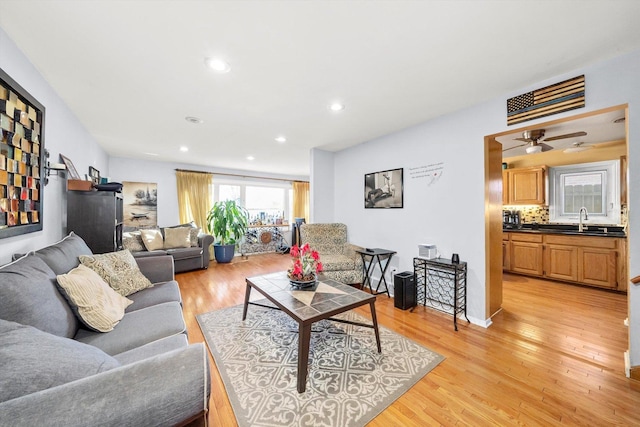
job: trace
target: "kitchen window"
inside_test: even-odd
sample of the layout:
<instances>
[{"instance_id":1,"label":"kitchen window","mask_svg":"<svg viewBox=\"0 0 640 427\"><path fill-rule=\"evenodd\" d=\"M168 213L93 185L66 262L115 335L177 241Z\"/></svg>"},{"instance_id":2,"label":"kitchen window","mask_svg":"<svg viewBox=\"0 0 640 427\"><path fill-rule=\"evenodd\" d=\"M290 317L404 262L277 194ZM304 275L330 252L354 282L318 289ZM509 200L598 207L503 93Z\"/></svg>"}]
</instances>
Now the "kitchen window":
<instances>
[{"instance_id":1,"label":"kitchen window","mask_svg":"<svg viewBox=\"0 0 640 427\"><path fill-rule=\"evenodd\" d=\"M619 160L608 161L562 166L550 168L549 177L550 206L549 204L550 223L577 223L579 219L579 211L584 206L587 210L589 219L582 222L598 224L620 224L620 217Z\"/></svg>"}]
</instances>

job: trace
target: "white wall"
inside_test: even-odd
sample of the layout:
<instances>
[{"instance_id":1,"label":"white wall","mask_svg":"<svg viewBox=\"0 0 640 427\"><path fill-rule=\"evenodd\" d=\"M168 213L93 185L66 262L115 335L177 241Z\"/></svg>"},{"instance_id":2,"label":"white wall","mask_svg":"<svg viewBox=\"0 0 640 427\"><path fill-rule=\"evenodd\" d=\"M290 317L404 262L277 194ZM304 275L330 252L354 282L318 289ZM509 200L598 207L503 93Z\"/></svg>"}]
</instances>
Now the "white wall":
<instances>
[{"instance_id":1,"label":"white wall","mask_svg":"<svg viewBox=\"0 0 640 427\"><path fill-rule=\"evenodd\" d=\"M79 173L86 174L90 165L103 172L107 170L108 156L80 123L66 105L2 29L0 27L0 67L14 80L42 104L45 108L44 146L51 153L51 162L60 162L58 157L61 152L71 159ZM43 231L8 238L0 240L0 265L9 262L13 253L21 253L40 248L61 239L66 234L66 185L64 179L52 176L48 185L41 189L43 205Z\"/></svg>"},{"instance_id":2,"label":"white wall","mask_svg":"<svg viewBox=\"0 0 640 427\"><path fill-rule=\"evenodd\" d=\"M586 108L580 109L525 123L531 125L625 103L629 103L629 209L630 277L640 274L640 171L640 85L636 84L640 71L640 50L632 53L543 81L473 107L437 118L420 125L335 153L333 201L335 215L327 221L345 222L348 226L351 242L369 247L381 247L396 250L398 254L391 265L400 271L411 270L418 243L432 243L437 245L442 255L448 257L455 251L468 263L468 309L470 320L480 325L490 325L490 319L485 319L484 154L484 136L508 130L506 123L506 99L581 74L586 78ZM364 209L363 174L399 167L404 168L404 209ZM640 365L640 289L630 284L630 357L632 366ZM412 173L442 162L442 176L432 182L430 178L415 178ZM311 187L317 183L316 170L312 170Z\"/></svg>"},{"instance_id":3,"label":"white wall","mask_svg":"<svg viewBox=\"0 0 640 427\"><path fill-rule=\"evenodd\" d=\"M334 216L334 191L339 191L340 187L339 183L334 182L335 177L334 172L334 153L318 149L312 149L310 155L310 172L313 179L310 183L310 217L309 219L311 223L320 223L331 222Z\"/></svg>"}]
</instances>

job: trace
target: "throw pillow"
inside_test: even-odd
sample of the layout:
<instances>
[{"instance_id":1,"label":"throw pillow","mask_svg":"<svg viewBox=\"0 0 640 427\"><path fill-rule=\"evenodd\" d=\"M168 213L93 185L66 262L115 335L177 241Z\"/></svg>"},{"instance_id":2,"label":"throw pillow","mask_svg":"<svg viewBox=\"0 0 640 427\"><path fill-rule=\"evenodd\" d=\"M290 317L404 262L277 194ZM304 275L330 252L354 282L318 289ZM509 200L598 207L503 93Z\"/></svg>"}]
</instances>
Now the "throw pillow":
<instances>
[{"instance_id":1,"label":"throw pillow","mask_svg":"<svg viewBox=\"0 0 640 427\"><path fill-rule=\"evenodd\" d=\"M132 252L138 252L147 250L144 245L140 231L136 231L134 232L126 232L122 234L123 241L123 245L124 249L127 249Z\"/></svg>"},{"instance_id":2,"label":"throw pillow","mask_svg":"<svg viewBox=\"0 0 640 427\"><path fill-rule=\"evenodd\" d=\"M0 360L2 364L0 371L0 402L20 397L106 371L121 366L118 361L97 348L74 340L53 335L32 327L13 322L0 320Z\"/></svg>"},{"instance_id":3,"label":"throw pillow","mask_svg":"<svg viewBox=\"0 0 640 427\"><path fill-rule=\"evenodd\" d=\"M164 246L163 237L160 230L154 229L144 229L140 231L144 245L148 251L159 250L163 249Z\"/></svg>"},{"instance_id":4,"label":"throw pillow","mask_svg":"<svg viewBox=\"0 0 640 427\"><path fill-rule=\"evenodd\" d=\"M56 274L41 258L33 254L29 254L12 263L6 265L0 268L0 318L11 321L35 327L43 331L56 335L70 338L76 334L78 327L78 320L67 302L57 289L56 282Z\"/></svg>"},{"instance_id":5,"label":"throw pillow","mask_svg":"<svg viewBox=\"0 0 640 427\"><path fill-rule=\"evenodd\" d=\"M181 248L187 248L191 246L190 233L190 228L182 227L177 228L164 228L164 249Z\"/></svg>"},{"instance_id":6,"label":"throw pillow","mask_svg":"<svg viewBox=\"0 0 640 427\"><path fill-rule=\"evenodd\" d=\"M57 280L66 298L83 323L91 329L100 332L110 332L124 316L126 307L134 302L121 295L111 288L96 272L82 264L65 275L57 275Z\"/></svg>"},{"instance_id":7,"label":"throw pillow","mask_svg":"<svg viewBox=\"0 0 640 427\"><path fill-rule=\"evenodd\" d=\"M201 229L202 228L194 228L190 227L189 229L190 233L190 239L191 247L195 247L199 246L199 242L198 239Z\"/></svg>"},{"instance_id":8,"label":"throw pillow","mask_svg":"<svg viewBox=\"0 0 640 427\"><path fill-rule=\"evenodd\" d=\"M110 287L124 297L139 291L154 286L141 272L134 258L128 250L121 251L90 256L80 256L80 262L93 270L108 283Z\"/></svg>"}]
</instances>

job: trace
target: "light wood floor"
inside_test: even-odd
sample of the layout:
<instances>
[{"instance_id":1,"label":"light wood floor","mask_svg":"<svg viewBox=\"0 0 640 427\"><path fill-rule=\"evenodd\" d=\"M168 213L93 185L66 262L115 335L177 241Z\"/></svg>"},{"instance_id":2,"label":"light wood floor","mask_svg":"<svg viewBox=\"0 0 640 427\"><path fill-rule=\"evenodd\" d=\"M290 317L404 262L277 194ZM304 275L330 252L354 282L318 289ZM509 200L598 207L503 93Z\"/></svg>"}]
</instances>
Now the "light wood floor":
<instances>
[{"instance_id":1,"label":"light wood floor","mask_svg":"<svg viewBox=\"0 0 640 427\"><path fill-rule=\"evenodd\" d=\"M622 324L627 315L626 295L513 275L505 275L503 310L494 317L492 326L486 329L459 321L459 332L454 332L451 317L421 306L412 313L394 308L393 299L378 295L376 305L379 323L445 356L445 360L368 425L374 426L483 425L640 425L640 382L625 378L623 353L627 348L627 328ZM290 265L287 254L252 255L246 260L236 259L231 264L221 265L212 262L209 269L176 275L183 293L185 317L191 342L203 342L203 336L194 317L198 314L243 303L246 277L285 269ZM212 391L209 420L212 426L233 426L237 425L221 379L212 359ZM368 307L358 313L369 318Z\"/></svg>"}]
</instances>

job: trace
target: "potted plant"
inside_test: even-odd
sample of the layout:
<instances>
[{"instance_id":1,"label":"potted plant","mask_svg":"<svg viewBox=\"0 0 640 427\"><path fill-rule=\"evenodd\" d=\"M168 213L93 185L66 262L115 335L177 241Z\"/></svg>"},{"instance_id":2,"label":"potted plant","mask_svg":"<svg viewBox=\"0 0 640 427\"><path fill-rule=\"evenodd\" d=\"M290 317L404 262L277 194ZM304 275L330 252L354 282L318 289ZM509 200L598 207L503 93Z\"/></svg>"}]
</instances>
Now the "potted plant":
<instances>
[{"instance_id":1,"label":"potted plant","mask_svg":"<svg viewBox=\"0 0 640 427\"><path fill-rule=\"evenodd\" d=\"M214 252L215 258L218 263L228 263L233 259L237 242L245 235L248 225L248 212L244 207L240 206L233 200L216 202L207 214L207 224L209 231L216 239L214 245Z\"/></svg>"}]
</instances>

